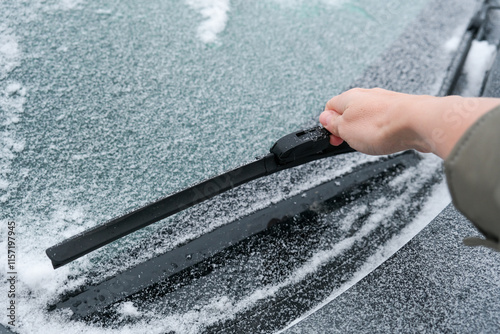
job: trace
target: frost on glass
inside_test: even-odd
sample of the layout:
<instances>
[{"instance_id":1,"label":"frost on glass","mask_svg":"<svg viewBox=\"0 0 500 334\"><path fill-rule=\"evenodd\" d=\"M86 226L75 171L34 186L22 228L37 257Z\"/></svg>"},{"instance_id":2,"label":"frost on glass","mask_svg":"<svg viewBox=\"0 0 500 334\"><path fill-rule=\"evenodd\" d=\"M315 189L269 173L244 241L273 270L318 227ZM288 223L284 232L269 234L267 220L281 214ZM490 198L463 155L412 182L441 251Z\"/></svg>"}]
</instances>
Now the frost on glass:
<instances>
[{"instance_id":1,"label":"frost on glass","mask_svg":"<svg viewBox=\"0 0 500 334\"><path fill-rule=\"evenodd\" d=\"M369 1L195 1L46 1L0 2L0 11L5 19L0 24L0 190L1 220L0 249L6 250L5 222L16 221L19 253L17 295L19 303L19 333L39 332L48 327L54 333L169 332L189 333L210 326L279 293L351 249L374 231L392 222L386 218L406 205L419 187L411 173L404 172L385 187L401 193L401 197L354 203L332 214L321 214L317 220L329 233L307 236L318 238L313 248L301 249L298 225L307 230L307 217L292 218L290 240L298 245L278 249L274 258L265 257L265 240L253 239L237 247L252 246L242 259L235 258L213 278L208 277L175 292L184 304L175 309L162 299L156 304L128 300L113 306L111 327L71 320L69 311L48 312L47 307L67 293L87 284L93 284L255 211L342 176L360 164L374 162L379 158L354 154L318 162L250 183L116 242L54 272L44 251L47 247L106 220L267 153L273 142L287 133L317 124L317 118L327 100L352 84L392 44L416 16L427 1L373 3ZM425 172L439 185L439 165L426 157L417 173ZM227 287L241 282L242 290L216 292L221 279ZM353 280L367 262L367 257L338 286ZM247 263L248 274L231 275L241 263ZM374 248L371 254L381 259L391 252ZM267 272L262 263L285 262ZM287 264L284 252L301 260ZM6 266L0 266L0 278L5 281ZM387 239L389 249L398 248Z\"/></svg>"}]
</instances>

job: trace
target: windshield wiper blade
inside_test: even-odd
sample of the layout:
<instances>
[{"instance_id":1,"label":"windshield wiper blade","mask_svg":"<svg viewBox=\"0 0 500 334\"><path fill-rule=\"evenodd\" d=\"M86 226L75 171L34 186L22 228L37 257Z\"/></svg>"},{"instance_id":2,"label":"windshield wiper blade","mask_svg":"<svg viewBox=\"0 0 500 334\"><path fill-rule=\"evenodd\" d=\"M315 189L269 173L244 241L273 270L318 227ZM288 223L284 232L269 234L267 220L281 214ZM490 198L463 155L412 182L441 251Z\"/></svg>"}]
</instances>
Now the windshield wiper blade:
<instances>
[{"instance_id":1,"label":"windshield wiper blade","mask_svg":"<svg viewBox=\"0 0 500 334\"><path fill-rule=\"evenodd\" d=\"M255 161L212 178L146 205L127 214L120 216L65 240L58 244L47 249L46 253L52 262L54 269L60 267L109 243L147 226L240 185L264 176L322 158L355 151L344 142L339 146L333 146L329 144L330 133L322 127L315 127L309 129L288 134L277 141L270 150L271 153Z\"/></svg>"}]
</instances>

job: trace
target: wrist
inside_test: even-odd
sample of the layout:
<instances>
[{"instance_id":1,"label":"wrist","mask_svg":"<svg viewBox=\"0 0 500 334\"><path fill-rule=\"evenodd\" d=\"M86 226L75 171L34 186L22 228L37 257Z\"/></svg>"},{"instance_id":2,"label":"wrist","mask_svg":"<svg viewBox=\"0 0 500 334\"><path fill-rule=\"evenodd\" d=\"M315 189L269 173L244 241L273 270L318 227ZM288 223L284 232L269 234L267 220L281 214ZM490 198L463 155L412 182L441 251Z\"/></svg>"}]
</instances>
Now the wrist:
<instances>
[{"instance_id":1,"label":"wrist","mask_svg":"<svg viewBox=\"0 0 500 334\"><path fill-rule=\"evenodd\" d=\"M453 148L460 138L467 130L472 125L483 115L500 103L498 99L462 97L458 96L435 97L431 96L418 96L412 106L412 118L410 122L415 135L414 148L422 152L432 152L445 160Z\"/></svg>"},{"instance_id":2,"label":"wrist","mask_svg":"<svg viewBox=\"0 0 500 334\"><path fill-rule=\"evenodd\" d=\"M436 114L441 109L437 106L441 103L441 98L427 95L405 95L398 107L399 113L403 118L401 122L402 126L402 132L406 134L404 137L405 143L404 142L405 149L414 149L420 152L426 153L435 152L435 146L431 138L436 136L435 125L434 127L433 120L437 117L441 117Z\"/></svg>"},{"instance_id":3,"label":"wrist","mask_svg":"<svg viewBox=\"0 0 500 334\"><path fill-rule=\"evenodd\" d=\"M433 153L445 159L456 141L458 133L458 127L463 122L459 119L455 117L455 111L460 109L464 104L464 98L459 96L433 97L435 96L418 96L418 102L413 104L413 111L412 126L416 135L415 149L420 151Z\"/></svg>"}]
</instances>

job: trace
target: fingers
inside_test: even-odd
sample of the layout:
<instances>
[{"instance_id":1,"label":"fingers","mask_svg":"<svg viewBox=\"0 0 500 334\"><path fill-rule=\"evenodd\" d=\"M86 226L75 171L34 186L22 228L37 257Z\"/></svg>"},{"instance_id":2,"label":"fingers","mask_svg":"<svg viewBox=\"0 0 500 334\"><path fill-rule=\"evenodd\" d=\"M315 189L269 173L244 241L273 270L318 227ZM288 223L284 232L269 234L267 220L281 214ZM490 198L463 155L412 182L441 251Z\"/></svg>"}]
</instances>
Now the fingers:
<instances>
[{"instance_id":1,"label":"fingers","mask_svg":"<svg viewBox=\"0 0 500 334\"><path fill-rule=\"evenodd\" d=\"M347 101L346 96L347 98L347 92L344 93L336 96L332 98L327 102L325 107L325 111L329 110L330 111L334 111L341 115L342 115L347 105Z\"/></svg>"},{"instance_id":2,"label":"fingers","mask_svg":"<svg viewBox=\"0 0 500 334\"><path fill-rule=\"evenodd\" d=\"M340 134L339 130L339 126L343 121L343 116L347 109L351 107L354 101L364 100L361 98L366 95L370 90L358 88L354 88L332 98L326 103L325 110L320 116L319 121L326 129L332 133L330 137L330 143L335 146L340 145L344 140Z\"/></svg>"},{"instance_id":3,"label":"fingers","mask_svg":"<svg viewBox=\"0 0 500 334\"><path fill-rule=\"evenodd\" d=\"M370 90L359 88L355 88L347 91L330 99L326 104L324 112L320 116L320 123L333 134L330 139L330 144L337 146L341 144L344 141L339 131L339 124L343 123L343 116L347 109L356 101L362 100L362 96L366 95Z\"/></svg>"},{"instance_id":4,"label":"fingers","mask_svg":"<svg viewBox=\"0 0 500 334\"><path fill-rule=\"evenodd\" d=\"M338 121L341 116L342 115L340 115L334 111L330 110L325 110L320 116L320 122L326 129L332 133L330 137L330 143L335 146L336 146L340 145L343 141L343 140L340 136L338 130L338 124L337 126Z\"/></svg>"},{"instance_id":5,"label":"fingers","mask_svg":"<svg viewBox=\"0 0 500 334\"><path fill-rule=\"evenodd\" d=\"M375 154L382 154L387 151L391 151L390 145L395 140L381 140L381 138L391 138L397 135L401 137L398 126L401 122L401 117L396 117L400 100L404 98L404 94L393 92L378 88L368 89L354 88L330 99L326 104L324 112L320 116L320 122L327 130L331 132L330 141L331 145L340 145L343 141L347 141L353 148L366 153ZM379 143L375 148L373 143Z\"/></svg>"},{"instance_id":6,"label":"fingers","mask_svg":"<svg viewBox=\"0 0 500 334\"><path fill-rule=\"evenodd\" d=\"M334 146L338 146L344 142L345 141L341 138L334 135L331 135L330 138L330 144Z\"/></svg>"},{"instance_id":7,"label":"fingers","mask_svg":"<svg viewBox=\"0 0 500 334\"><path fill-rule=\"evenodd\" d=\"M320 116L319 119L321 124L329 131L333 134L337 136L339 136L338 130L336 124L336 119L342 116L340 115L334 111L329 110L325 110Z\"/></svg>"},{"instance_id":8,"label":"fingers","mask_svg":"<svg viewBox=\"0 0 500 334\"><path fill-rule=\"evenodd\" d=\"M325 110L332 110L336 112L341 115L342 115L352 101L356 99L361 95L369 91L370 90L359 88L354 88L332 98L326 103Z\"/></svg>"},{"instance_id":9,"label":"fingers","mask_svg":"<svg viewBox=\"0 0 500 334\"><path fill-rule=\"evenodd\" d=\"M326 110L320 114L319 119L320 123L326 128L328 129L328 126L332 117L335 117L331 114L335 113L329 110Z\"/></svg>"}]
</instances>

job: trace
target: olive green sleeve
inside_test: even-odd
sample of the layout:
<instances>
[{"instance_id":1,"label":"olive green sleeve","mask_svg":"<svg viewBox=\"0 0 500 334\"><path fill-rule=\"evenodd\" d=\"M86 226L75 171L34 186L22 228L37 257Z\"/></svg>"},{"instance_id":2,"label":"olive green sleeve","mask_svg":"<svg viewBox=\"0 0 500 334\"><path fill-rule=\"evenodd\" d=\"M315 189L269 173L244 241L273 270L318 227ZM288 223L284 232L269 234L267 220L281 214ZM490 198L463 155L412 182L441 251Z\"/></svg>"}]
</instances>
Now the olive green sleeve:
<instances>
[{"instance_id":1,"label":"olive green sleeve","mask_svg":"<svg viewBox=\"0 0 500 334\"><path fill-rule=\"evenodd\" d=\"M455 146L445 162L446 177L454 205L460 211L488 238L482 243L475 239L475 245L482 244L500 250L499 244L500 236L500 106L484 115L466 131Z\"/></svg>"}]
</instances>

